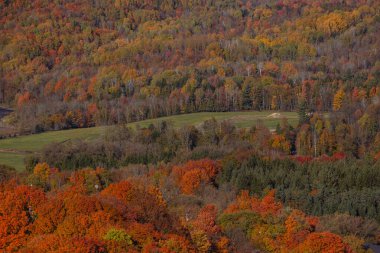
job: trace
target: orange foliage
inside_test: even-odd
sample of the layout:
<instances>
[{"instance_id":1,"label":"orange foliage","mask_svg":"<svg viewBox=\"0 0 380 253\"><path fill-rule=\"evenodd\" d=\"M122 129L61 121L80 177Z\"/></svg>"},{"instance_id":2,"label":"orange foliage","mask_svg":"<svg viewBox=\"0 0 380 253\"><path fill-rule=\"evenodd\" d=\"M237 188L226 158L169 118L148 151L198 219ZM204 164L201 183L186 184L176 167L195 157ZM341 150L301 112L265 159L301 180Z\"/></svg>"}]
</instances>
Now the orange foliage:
<instances>
[{"instance_id":1,"label":"orange foliage","mask_svg":"<svg viewBox=\"0 0 380 253\"><path fill-rule=\"evenodd\" d=\"M195 229L204 231L208 236L211 236L220 232L220 228L219 227L216 223L217 211L216 207L213 205L207 205L201 209L196 218L192 223Z\"/></svg>"},{"instance_id":2,"label":"orange foliage","mask_svg":"<svg viewBox=\"0 0 380 253\"><path fill-rule=\"evenodd\" d=\"M162 237L161 233L157 232L154 228L152 224L143 224L135 222L129 225L127 229L128 234L131 236L132 240L136 241L138 244L143 245L148 243L154 241L161 239Z\"/></svg>"},{"instance_id":3,"label":"orange foliage","mask_svg":"<svg viewBox=\"0 0 380 253\"><path fill-rule=\"evenodd\" d=\"M28 244L26 249L21 252L40 252L38 253L59 252L82 253L84 252L89 253L99 253L106 252L106 250L103 243L97 240L91 238L81 237L67 238L63 238L53 234L49 234L51 235L46 235L38 236L32 239Z\"/></svg>"},{"instance_id":4,"label":"orange foliage","mask_svg":"<svg viewBox=\"0 0 380 253\"><path fill-rule=\"evenodd\" d=\"M276 202L275 197L275 190L271 190L261 200L253 196L249 196L248 191L242 191L235 202L229 205L225 211L227 213L232 213L245 210L248 210L256 212L264 216L271 215L277 215L282 209L282 205L280 202Z\"/></svg>"},{"instance_id":5,"label":"orange foliage","mask_svg":"<svg viewBox=\"0 0 380 253\"><path fill-rule=\"evenodd\" d=\"M64 88L64 80L60 80L55 84L54 88L54 92L56 93Z\"/></svg>"},{"instance_id":6,"label":"orange foliage","mask_svg":"<svg viewBox=\"0 0 380 253\"><path fill-rule=\"evenodd\" d=\"M0 192L0 248L9 251L16 250L22 247L24 252L106 252L106 247L110 246L110 252L121 252L116 242L103 243L105 234L112 228L123 227L136 245L157 245L161 252L189 252L191 245L187 239L179 235L164 236L154 228L157 227L168 231L177 224L169 220L166 210L166 204L157 188L151 187L144 188L125 181L111 185L98 194L89 195L89 191L84 187L92 176L97 175L96 170L91 173L89 169L73 173L70 179L72 185L57 193L46 198L43 192L36 188L21 186L3 186L8 189ZM37 166L36 171L46 171L38 168L49 167L41 164ZM144 223L137 222L137 218Z\"/></svg>"},{"instance_id":7,"label":"orange foliage","mask_svg":"<svg viewBox=\"0 0 380 253\"><path fill-rule=\"evenodd\" d=\"M276 201L275 198L275 190L270 190L264 197L261 201L260 203L254 202L252 202L252 209L263 215L274 215L278 214L281 209L283 208L281 203Z\"/></svg>"},{"instance_id":8,"label":"orange foliage","mask_svg":"<svg viewBox=\"0 0 380 253\"><path fill-rule=\"evenodd\" d=\"M225 213L232 213L244 210L250 210L251 206L251 201L255 198L253 197L251 198L248 191L246 190L245 190L241 192L239 196L237 196L235 203L230 204L225 211Z\"/></svg>"},{"instance_id":9,"label":"orange foliage","mask_svg":"<svg viewBox=\"0 0 380 253\"><path fill-rule=\"evenodd\" d=\"M10 186L6 190L0 192L0 249L3 249L7 252L15 251L25 244L30 232L32 222L36 217L35 208L45 201L45 195L41 190L33 187L23 186Z\"/></svg>"},{"instance_id":10,"label":"orange foliage","mask_svg":"<svg viewBox=\"0 0 380 253\"><path fill-rule=\"evenodd\" d=\"M100 193L102 194L100 195L107 196L111 196L124 203L124 204L128 204L128 203L132 198L132 193L133 195L132 189L132 185L130 182L126 181L122 181L122 182L116 184L112 184Z\"/></svg>"},{"instance_id":11,"label":"orange foliage","mask_svg":"<svg viewBox=\"0 0 380 253\"><path fill-rule=\"evenodd\" d=\"M221 237L217 243L217 246L216 244L218 251L218 252L223 253L228 253L229 251L228 247L230 242L228 238L224 236L222 237Z\"/></svg>"},{"instance_id":12,"label":"orange foliage","mask_svg":"<svg viewBox=\"0 0 380 253\"><path fill-rule=\"evenodd\" d=\"M179 186L184 194L193 194L195 190L197 190L201 183L212 183L221 167L219 163L215 161L208 159L202 159L204 160L192 161L188 161L185 165L181 166L176 166L173 168L173 172L177 179Z\"/></svg>"},{"instance_id":13,"label":"orange foliage","mask_svg":"<svg viewBox=\"0 0 380 253\"><path fill-rule=\"evenodd\" d=\"M301 252L325 253L345 252L347 253L352 252L353 252L347 244L343 242L342 238L340 236L333 234L329 232L322 232L320 233L313 233L309 234L304 242L298 247L298 251Z\"/></svg>"},{"instance_id":14,"label":"orange foliage","mask_svg":"<svg viewBox=\"0 0 380 253\"><path fill-rule=\"evenodd\" d=\"M293 249L303 241L304 241L311 231L311 227L309 223L307 222L306 215L302 212L298 210L294 210L287 218L285 222L286 231L284 235L283 236L283 241L286 246L287 249Z\"/></svg>"},{"instance_id":15,"label":"orange foliage","mask_svg":"<svg viewBox=\"0 0 380 253\"><path fill-rule=\"evenodd\" d=\"M17 106L20 107L29 102L31 98L31 96L30 92L26 92L24 93L19 95L17 99Z\"/></svg>"},{"instance_id":16,"label":"orange foliage","mask_svg":"<svg viewBox=\"0 0 380 253\"><path fill-rule=\"evenodd\" d=\"M32 230L34 233L41 234L46 234L54 232L59 224L64 220L66 213L65 215L64 203L62 198L54 198L37 207L37 212L39 215L38 219L34 222Z\"/></svg>"},{"instance_id":17,"label":"orange foliage","mask_svg":"<svg viewBox=\"0 0 380 253\"><path fill-rule=\"evenodd\" d=\"M157 189L150 186L146 187L140 184L123 181L111 185L101 192L101 195L109 201L120 206L124 205L126 210L124 210L125 214L135 218L138 221L147 222L152 224L156 227L171 229L178 224L172 220L168 220L167 208L160 191Z\"/></svg>"}]
</instances>

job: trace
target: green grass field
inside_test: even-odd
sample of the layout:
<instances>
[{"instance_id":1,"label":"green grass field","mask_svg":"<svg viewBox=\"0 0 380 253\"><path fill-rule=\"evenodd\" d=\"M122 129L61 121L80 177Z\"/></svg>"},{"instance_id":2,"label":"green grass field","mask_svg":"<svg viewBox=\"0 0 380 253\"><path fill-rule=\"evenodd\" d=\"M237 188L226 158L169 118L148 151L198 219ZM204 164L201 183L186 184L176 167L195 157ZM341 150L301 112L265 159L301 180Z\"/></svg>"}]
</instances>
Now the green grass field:
<instances>
[{"instance_id":1,"label":"green grass field","mask_svg":"<svg viewBox=\"0 0 380 253\"><path fill-rule=\"evenodd\" d=\"M39 152L45 145L52 143L57 143L73 139L91 140L102 137L105 133L108 127L96 127L92 128L73 129L69 130L55 131L0 140L0 164L4 164L12 166L19 170L24 170L24 165L23 161L26 154L26 152ZM290 124L295 125L298 123L298 118L297 113L291 112L282 112L274 118L273 115L277 112L269 111L262 112L252 111L247 111L245 112L211 112L187 114L165 117L137 122L128 124L131 127L135 127L138 125L142 127L164 120L172 122L175 127L181 127L187 125L198 125L205 121L213 117L218 121L228 120L237 127L242 128L250 127L256 124L259 119L268 127L274 129L284 116Z\"/></svg>"},{"instance_id":2,"label":"green grass field","mask_svg":"<svg viewBox=\"0 0 380 253\"><path fill-rule=\"evenodd\" d=\"M24 165L24 160L25 156L24 154L10 153L0 152L0 164L5 164L12 167L16 168L19 172L20 171L24 170L25 166Z\"/></svg>"}]
</instances>

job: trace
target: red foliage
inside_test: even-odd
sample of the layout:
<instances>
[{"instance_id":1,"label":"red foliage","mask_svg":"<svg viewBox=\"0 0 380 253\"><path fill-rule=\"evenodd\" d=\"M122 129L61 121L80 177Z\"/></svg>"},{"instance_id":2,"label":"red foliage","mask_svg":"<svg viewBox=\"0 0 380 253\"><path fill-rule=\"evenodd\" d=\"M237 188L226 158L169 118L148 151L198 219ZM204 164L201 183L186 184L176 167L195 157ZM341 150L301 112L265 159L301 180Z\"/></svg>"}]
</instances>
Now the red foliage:
<instances>
[{"instance_id":1,"label":"red foliage","mask_svg":"<svg viewBox=\"0 0 380 253\"><path fill-rule=\"evenodd\" d=\"M333 154L332 158L334 161L341 160L345 159L346 157L346 155L342 152L337 152Z\"/></svg>"},{"instance_id":2,"label":"red foliage","mask_svg":"<svg viewBox=\"0 0 380 253\"><path fill-rule=\"evenodd\" d=\"M331 156L325 155L325 154L319 157L314 159L315 161L324 162L333 162L341 160L344 160L346 157L345 153L341 152L337 152L335 153Z\"/></svg>"},{"instance_id":3,"label":"red foliage","mask_svg":"<svg viewBox=\"0 0 380 253\"><path fill-rule=\"evenodd\" d=\"M312 161L313 159L313 157L309 156L295 156L293 159L298 162L302 164L308 163Z\"/></svg>"}]
</instances>

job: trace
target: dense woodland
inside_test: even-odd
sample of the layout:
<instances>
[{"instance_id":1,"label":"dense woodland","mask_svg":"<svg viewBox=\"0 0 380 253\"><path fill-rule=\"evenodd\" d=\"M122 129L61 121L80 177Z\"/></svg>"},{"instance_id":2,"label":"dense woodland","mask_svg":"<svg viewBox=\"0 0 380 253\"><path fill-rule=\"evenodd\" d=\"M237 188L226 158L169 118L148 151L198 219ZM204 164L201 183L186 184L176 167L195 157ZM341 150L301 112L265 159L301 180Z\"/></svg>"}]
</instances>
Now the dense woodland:
<instances>
[{"instance_id":1,"label":"dense woodland","mask_svg":"<svg viewBox=\"0 0 380 253\"><path fill-rule=\"evenodd\" d=\"M367 184L360 196L350 195L352 191L345 188L349 183L351 189L360 189L361 182L352 183L352 168L346 170L335 161L324 161L328 168L340 168L342 182L337 186L322 172L319 180L313 176L298 183L285 177L281 182L279 171L273 179L267 178L261 163L272 163L268 170L282 163L289 165L290 161L241 160L241 165L230 165L238 163L231 157L221 161L208 159L192 160L176 165L131 165L120 169L110 170L99 168L78 170L74 172L51 167L46 163L37 163L30 174L14 176L9 168L0 168L3 182L0 186L0 248L6 252L168 252L250 252L254 249L264 252L367 252L362 246L366 242L379 242L379 223L365 216L378 218L379 210L370 210L379 204L379 193L370 196L373 184L368 177L377 176L372 181L379 180L379 170L374 170L373 163L364 168L368 172L363 178ZM321 214L320 206L326 206L323 216L317 217L290 206L285 207L276 197L285 198L291 206L299 200L295 196L305 191L305 198L314 199L316 211ZM244 165L253 166L251 172L258 172L254 179L258 186L250 187L241 182L225 183L235 180L236 176L224 178L234 168L244 171ZM303 166L292 164L299 170L313 170L321 168L313 164ZM338 208L330 200L335 196L343 196L343 202ZM347 203L359 197L367 199L360 203ZM294 184L284 192L281 184ZM253 194L268 183L262 194ZM239 191L235 186L249 188L252 193L247 190ZM338 193L326 198L325 191ZM301 208L311 204L302 200ZM344 210L349 205L358 210ZM274 185L279 187L277 191L269 188ZM316 188L301 189L312 185Z\"/></svg>"},{"instance_id":2,"label":"dense woodland","mask_svg":"<svg viewBox=\"0 0 380 253\"><path fill-rule=\"evenodd\" d=\"M380 151L380 50L380 5L378 1L229 1L225 0L217 1L114 1L20 1L0 1L0 63L1 101L15 106L16 112L8 121L22 132L35 132L128 122L174 114L205 111L266 110L288 110L300 112L300 126L296 129L297 145L293 152L302 155L318 155L344 151L360 158L369 152L373 155Z\"/></svg>"},{"instance_id":3,"label":"dense woodland","mask_svg":"<svg viewBox=\"0 0 380 253\"><path fill-rule=\"evenodd\" d=\"M0 166L0 228L0 250L25 252L250 252L254 249L263 252L368 252L363 247L364 243L380 243L380 186L380 159L369 156L360 159L338 152L330 156L288 156L294 144L283 138L285 129L290 127L284 121L273 134L260 124L249 129L236 129L228 122L208 120L198 128L189 126L177 130L166 121L144 128L131 129L123 125L115 126L105 134L104 139L91 141L70 141L47 146L41 154L32 156L26 161L28 172L16 173L10 168Z\"/></svg>"},{"instance_id":4,"label":"dense woodland","mask_svg":"<svg viewBox=\"0 0 380 253\"><path fill-rule=\"evenodd\" d=\"M71 140L46 146L41 152L30 154L25 161L26 171L17 173L12 167L0 165L0 252L68 252L163 252L215 252L219 253L234 252L369 252L362 246L366 243L380 244L380 4L377 0L330 0L324 1L302 0L90 0L0 0L0 103L16 110L4 120L21 134L65 129L110 125L104 135L95 140ZM238 129L229 121L208 120L197 126L174 127L171 122L160 121L147 127L128 128L127 123L162 116L205 111L235 111L240 110L298 111L299 124L293 127L283 118L274 131L259 122L249 128Z\"/></svg>"},{"instance_id":5,"label":"dense woodland","mask_svg":"<svg viewBox=\"0 0 380 253\"><path fill-rule=\"evenodd\" d=\"M204 111L228 111L245 109L264 110L297 110L301 108L309 112L347 111L356 112L359 119L380 93L380 41L378 32L380 28L379 1L323 1L301 0L282 1L258 0L233 1L229 0L194 0L190 1L168 0L151 0L135 1L125 0L85 1L9 0L0 2L0 62L1 102L12 104L17 108L16 122L20 130L37 132L47 130L127 122L173 114Z\"/></svg>"}]
</instances>

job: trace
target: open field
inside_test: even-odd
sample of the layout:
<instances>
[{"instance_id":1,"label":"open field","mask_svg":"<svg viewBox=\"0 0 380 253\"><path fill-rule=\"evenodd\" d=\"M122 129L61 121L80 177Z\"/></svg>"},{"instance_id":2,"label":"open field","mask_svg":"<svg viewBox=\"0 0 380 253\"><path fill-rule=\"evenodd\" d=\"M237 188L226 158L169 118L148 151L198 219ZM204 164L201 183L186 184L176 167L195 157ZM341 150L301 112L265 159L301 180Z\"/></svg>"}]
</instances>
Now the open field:
<instances>
[{"instance_id":1,"label":"open field","mask_svg":"<svg viewBox=\"0 0 380 253\"><path fill-rule=\"evenodd\" d=\"M23 170L24 166L23 161L28 152L30 153L37 152L48 144L63 142L72 139L92 140L97 138L101 138L107 130L107 127L95 127L93 128L71 129L69 130L55 131L0 140L0 164L4 164L12 166L19 170ZM165 120L172 122L175 127L181 127L187 125L198 125L207 120L213 117L217 120L230 120L236 127L243 128L250 127L256 124L259 119L268 127L274 129L284 116L291 125L296 125L298 121L297 113L291 112L284 112L278 113L271 111L260 112L254 111L247 111L245 112L209 112L178 115L141 121L128 124L131 128L136 126L145 127L153 123Z\"/></svg>"},{"instance_id":2,"label":"open field","mask_svg":"<svg viewBox=\"0 0 380 253\"><path fill-rule=\"evenodd\" d=\"M0 162L1 164L5 164L12 167L16 168L19 172L20 171L24 169L24 160L25 154L0 152Z\"/></svg>"}]
</instances>

